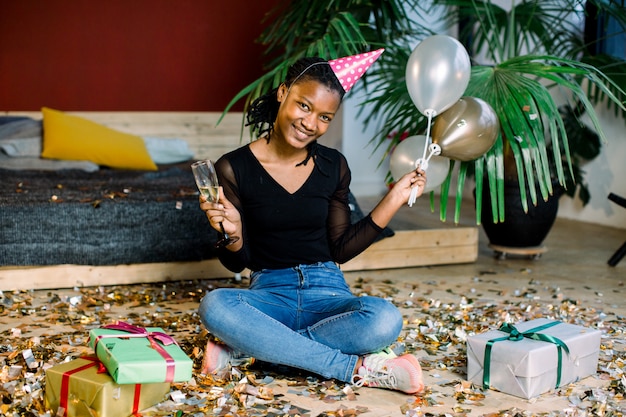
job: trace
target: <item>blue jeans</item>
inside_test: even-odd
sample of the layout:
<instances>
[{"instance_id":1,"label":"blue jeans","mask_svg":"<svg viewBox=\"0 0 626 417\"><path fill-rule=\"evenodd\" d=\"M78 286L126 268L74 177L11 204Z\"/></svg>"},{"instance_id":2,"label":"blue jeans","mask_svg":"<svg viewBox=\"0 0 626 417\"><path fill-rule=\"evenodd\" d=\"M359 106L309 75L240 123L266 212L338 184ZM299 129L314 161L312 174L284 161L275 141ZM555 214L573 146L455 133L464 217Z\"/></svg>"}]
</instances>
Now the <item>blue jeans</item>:
<instances>
[{"instance_id":1,"label":"blue jeans","mask_svg":"<svg viewBox=\"0 0 626 417\"><path fill-rule=\"evenodd\" d=\"M332 261L277 270L263 270L252 273L249 289L222 288L210 291L202 300L199 309L200 318L208 331L228 345L235 351L262 361L290 366L312 372L326 378L334 378L346 382L351 380L359 355L381 350L396 341L402 327L402 315L394 305L381 298L369 296L358 297L352 294L340 269Z\"/></svg>"}]
</instances>

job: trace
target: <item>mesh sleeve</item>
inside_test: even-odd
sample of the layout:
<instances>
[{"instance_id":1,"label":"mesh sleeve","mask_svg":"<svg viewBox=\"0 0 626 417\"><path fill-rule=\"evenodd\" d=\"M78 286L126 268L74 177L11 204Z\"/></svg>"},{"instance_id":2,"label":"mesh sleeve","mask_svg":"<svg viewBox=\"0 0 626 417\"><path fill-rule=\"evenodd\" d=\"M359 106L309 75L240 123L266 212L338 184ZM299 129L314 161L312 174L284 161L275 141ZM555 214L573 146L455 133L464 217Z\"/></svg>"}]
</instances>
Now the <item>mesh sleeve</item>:
<instances>
[{"instance_id":1,"label":"mesh sleeve","mask_svg":"<svg viewBox=\"0 0 626 417\"><path fill-rule=\"evenodd\" d=\"M218 249L218 257L221 263L229 270L233 272L240 272L245 268L249 261L250 257L249 249L246 243L245 221L243 214L237 179L230 163L226 158L220 158L216 164L216 168L220 184L223 188L225 197L236 207L239 212L242 219L243 230L243 234L242 238L244 243L241 249L235 252L231 251L226 248L222 248Z\"/></svg>"},{"instance_id":2,"label":"mesh sleeve","mask_svg":"<svg viewBox=\"0 0 626 417\"><path fill-rule=\"evenodd\" d=\"M358 255L373 243L383 229L374 223L369 214L355 223L351 225L349 202L349 187L351 180L351 174L346 160L342 156L340 166L340 177L338 187L331 200L329 209L328 224L328 229L329 243L334 261L341 264L346 262Z\"/></svg>"}]
</instances>

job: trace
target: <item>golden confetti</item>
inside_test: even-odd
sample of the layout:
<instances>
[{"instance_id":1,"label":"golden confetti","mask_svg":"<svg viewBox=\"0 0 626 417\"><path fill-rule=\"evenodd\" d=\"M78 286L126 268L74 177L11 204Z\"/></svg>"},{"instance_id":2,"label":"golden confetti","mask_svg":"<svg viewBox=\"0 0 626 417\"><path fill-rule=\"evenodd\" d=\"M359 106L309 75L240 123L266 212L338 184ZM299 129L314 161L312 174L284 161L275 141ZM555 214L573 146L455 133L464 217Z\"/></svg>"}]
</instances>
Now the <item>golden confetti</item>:
<instances>
[{"instance_id":1,"label":"golden confetti","mask_svg":"<svg viewBox=\"0 0 626 417\"><path fill-rule=\"evenodd\" d=\"M224 380L199 374L204 348L208 335L199 322L197 307L206 292L218 287L247 286L246 280L239 282L225 279L106 287L82 287L71 290L61 290L0 292L0 414L10 416L44 416L45 368L90 353L86 341L89 329L118 320L124 320L140 326L160 327L173 336L194 362L193 380L188 382L172 384L173 398L150 409L143 416L196 416L205 415L260 416L311 416L298 400L314 401L326 410L318 416L346 416L369 415L367 407L355 406L367 392L339 381L322 379L288 368L269 364L249 363L234 367ZM406 416L435 416L478 414L492 392L466 381L466 336L500 326L503 321L518 321L541 317L552 317L563 321L600 329L604 332L596 381L601 385L590 389L582 381L544 395L567 398L580 415L624 416L626 387L626 321L623 317L589 307L569 297L567 288L551 288L534 279L524 280L515 291L504 291L499 288L497 273L489 273L489 279L468 277L467 284L489 295L489 300L437 282L419 282L427 291L417 290L415 285L401 286L391 281L377 282L366 277L358 280L355 291L361 294L387 297L402 310L405 325L393 350L418 354L424 371L434 383L417 396L398 395L396 413ZM488 414L493 417L527 415L523 410L510 408ZM549 416L572 416L572 410L553 410ZM281 387L289 392L285 395L275 393ZM528 277L532 270L517 271ZM452 294L457 302L448 302ZM441 407L451 402L453 407Z\"/></svg>"}]
</instances>

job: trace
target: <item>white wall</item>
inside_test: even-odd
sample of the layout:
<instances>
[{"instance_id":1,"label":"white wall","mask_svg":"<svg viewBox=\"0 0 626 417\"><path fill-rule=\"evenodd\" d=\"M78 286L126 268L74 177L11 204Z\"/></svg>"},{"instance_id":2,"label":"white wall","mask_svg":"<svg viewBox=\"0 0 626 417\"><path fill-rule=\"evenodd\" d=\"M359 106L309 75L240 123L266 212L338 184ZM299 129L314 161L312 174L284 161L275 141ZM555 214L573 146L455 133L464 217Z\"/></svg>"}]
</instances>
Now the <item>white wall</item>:
<instances>
[{"instance_id":1,"label":"white wall","mask_svg":"<svg viewBox=\"0 0 626 417\"><path fill-rule=\"evenodd\" d=\"M560 202L559 217L612 226L626 229L626 209L608 200L607 195L612 192L626 199L626 121L617 118L610 112L603 108L598 108L597 110L603 130L607 137L607 142L603 147L600 155L583 168L586 173L585 178L589 185L591 196L590 202L583 208L579 200L566 197L561 198Z\"/></svg>"},{"instance_id":2,"label":"white wall","mask_svg":"<svg viewBox=\"0 0 626 417\"><path fill-rule=\"evenodd\" d=\"M376 123L370 123L368 129L364 131L364 124L362 120L357 119L358 107L362 99L362 90L355 90L356 95L348 96L347 94L342 106L342 117L343 121L341 149L348 161L352 174L352 182L351 189L355 196L373 196L380 195L386 191L385 176L389 169L388 157L384 158L384 162L379 166L385 153L385 147L381 146L374 152L375 145L369 142L376 132Z\"/></svg>"},{"instance_id":3,"label":"white wall","mask_svg":"<svg viewBox=\"0 0 626 417\"><path fill-rule=\"evenodd\" d=\"M386 190L384 179L389 168L388 157L385 157L384 147L374 152L375 145L369 143L375 132L375 127L371 125L368 129L364 130L363 117L357 119L357 114L359 110L359 104L363 99L363 94L360 89L350 91L346 96L338 113L333 120L327 133L320 139L320 143L341 150L348 161L352 175L351 191L357 196L378 196L383 194ZM384 158L383 164L379 165Z\"/></svg>"},{"instance_id":4,"label":"white wall","mask_svg":"<svg viewBox=\"0 0 626 417\"><path fill-rule=\"evenodd\" d=\"M340 116L342 120L341 127L337 130L342 137L341 148L350 165L352 173L352 192L357 196L376 196L386 192L385 177L389 169L389 158L385 156L386 146L381 146L375 150L375 144L368 143L375 135L377 125L376 121L369 121L367 129L364 129L366 118L370 117L366 110L362 112L361 118L356 118L360 108L359 104L365 100L363 89L357 87L345 96ZM431 30L438 32L443 32L445 28L440 18L441 9L428 9L429 2L425 0L422 4L425 10L408 10L407 13L417 22L424 27L431 26ZM437 27L432 25L432 21L440 25ZM426 14L426 10L430 10L430 14ZM420 42L416 39L415 46Z\"/></svg>"}]
</instances>

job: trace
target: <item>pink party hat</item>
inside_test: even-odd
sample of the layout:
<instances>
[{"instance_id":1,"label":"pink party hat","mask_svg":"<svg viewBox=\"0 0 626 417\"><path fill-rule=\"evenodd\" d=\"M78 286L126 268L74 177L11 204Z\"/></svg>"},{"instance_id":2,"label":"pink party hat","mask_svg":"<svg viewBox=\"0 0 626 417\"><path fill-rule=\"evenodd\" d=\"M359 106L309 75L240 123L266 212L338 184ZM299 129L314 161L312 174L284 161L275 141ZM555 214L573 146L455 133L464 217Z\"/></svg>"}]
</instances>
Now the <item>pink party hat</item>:
<instances>
[{"instance_id":1,"label":"pink party hat","mask_svg":"<svg viewBox=\"0 0 626 417\"><path fill-rule=\"evenodd\" d=\"M384 48L382 48L377 50L346 57L330 60L328 62L340 82L346 93L352 88L356 81L360 79L367 70L378 58L384 51Z\"/></svg>"}]
</instances>

